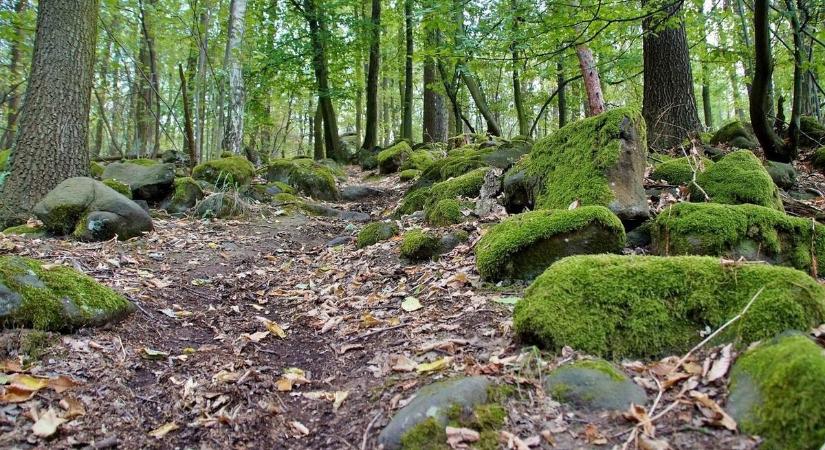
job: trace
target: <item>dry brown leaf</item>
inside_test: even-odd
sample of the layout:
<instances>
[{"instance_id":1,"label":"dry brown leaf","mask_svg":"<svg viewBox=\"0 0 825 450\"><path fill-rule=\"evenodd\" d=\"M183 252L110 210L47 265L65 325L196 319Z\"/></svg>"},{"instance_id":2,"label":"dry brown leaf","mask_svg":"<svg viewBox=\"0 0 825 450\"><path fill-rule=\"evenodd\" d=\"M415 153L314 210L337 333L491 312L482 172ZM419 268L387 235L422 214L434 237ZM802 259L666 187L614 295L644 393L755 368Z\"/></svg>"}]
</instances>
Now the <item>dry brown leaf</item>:
<instances>
[{"instance_id":1,"label":"dry brown leaf","mask_svg":"<svg viewBox=\"0 0 825 450\"><path fill-rule=\"evenodd\" d=\"M720 379L726 375L730 367L732 358L731 354L732 352L732 344L727 344L722 349L718 358L712 364L711 368L707 373L706 379L709 383Z\"/></svg>"},{"instance_id":2,"label":"dry brown leaf","mask_svg":"<svg viewBox=\"0 0 825 450\"><path fill-rule=\"evenodd\" d=\"M674 372L667 375L664 381L661 383L663 388L666 390L675 385L683 381L692 377L690 374L682 372Z\"/></svg>"},{"instance_id":3,"label":"dry brown leaf","mask_svg":"<svg viewBox=\"0 0 825 450\"><path fill-rule=\"evenodd\" d=\"M86 414L85 408L82 402L75 397L71 396L67 396L60 400L59 405L66 411L63 415L64 419L70 420L77 417L82 416Z\"/></svg>"},{"instance_id":4,"label":"dry brown leaf","mask_svg":"<svg viewBox=\"0 0 825 450\"><path fill-rule=\"evenodd\" d=\"M639 436L638 442L640 450L672 450L672 449L668 442L664 440L651 438L643 434Z\"/></svg>"},{"instance_id":5,"label":"dry brown leaf","mask_svg":"<svg viewBox=\"0 0 825 450\"><path fill-rule=\"evenodd\" d=\"M59 426L67 421L66 419L58 417L55 411L50 407L46 412L39 415L35 421L34 425L32 427L33 434L39 437L48 437L53 435L57 430ZM36 414L34 411L32 415Z\"/></svg>"},{"instance_id":6,"label":"dry brown leaf","mask_svg":"<svg viewBox=\"0 0 825 450\"><path fill-rule=\"evenodd\" d=\"M468 443L478 442L480 439L480 435L477 431L467 428L457 428L448 426L446 427L447 443L452 449L469 449Z\"/></svg>"},{"instance_id":7,"label":"dry brown leaf","mask_svg":"<svg viewBox=\"0 0 825 450\"><path fill-rule=\"evenodd\" d=\"M404 355L392 355L391 358L391 366L392 370L399 372L411 372L416 370L418 363Z\"/></svg>"},{"instance_id":8,"label":"dry brown leaf","mask_svg":"<svg viewBox=\"0 0 825 450\"><path fill-rule=\"evenodd\" d=\"M634 421L642 426L643 433L651 436L655 436L655 429L645 408L641 406L632 403L627 411L623 413L624 416L627 420Z\"/></svg>"},{"instance_id":9,"label":"dry brown leaf","mask_svg":"<svg viewBox=\"0 0 825 450\"><path fill-rule=\"evenodd\" d=\"M71 389L81 384L71 378L65 375L61 375L56 377L49 379L47 383L48 387L52 389L59 394Z\"/></svg>"},{"instance_id":10,"label":"dry brown leaf","mask_svg":"<svg viewBox=\"0 0 825 450\"><path fill-rule=\"evenodd\" d=\"M584 436L586 440L589 444L598 445L606 445L608 441L605 437L600 431L595 424L590 423L585 426L584 432Z\"/></svg>"},{"instance_id":11,"label":"dry brown leaf","mask_svg":"<svg viewBox=\"0 0 825 450\"><path fill-rule=\"evenodd\" d=\"M705 394L694 390L689 393L690 397L694 399L698 408L707 419L707 422L712 425L723 427L731 431L737 431L737 425L735 420L728 415L717 403Z\"/></svg>"},{"instance_id":12,"label":"dry brown leaf","mask_svg":"<svg viewBox=\"0 0 825 450\"><path fill-rule=\"evenodd\" d=\"M174 422L169 422L149 432L148 435L159 439L163 438L167 434L172 431L179 429L179 426Z\"/></svg>"},{"instance_id":13,"label":"dry brown leaf","mask_svg":"<svg viewBox=\"0 0 825 450\"><path fill-rule=\"evenodd\" d=\"M35 395L37 391L28 390L13 386L6 386L0 394L0 403L19 403L27 401L31 399Z\"/></svg>"},{"instance_id":14,"label":"dry brown leaf","mask_svg":"<svg viewBox=\"0 0 825 450\"><path fill-rule=\"evenodd\" d=\"M502 430L500 433L500 441L505 441L507 448L519 450L529 450L529 446L522 440L517 436L507 431Z\"/></svg>"}]
</instances>

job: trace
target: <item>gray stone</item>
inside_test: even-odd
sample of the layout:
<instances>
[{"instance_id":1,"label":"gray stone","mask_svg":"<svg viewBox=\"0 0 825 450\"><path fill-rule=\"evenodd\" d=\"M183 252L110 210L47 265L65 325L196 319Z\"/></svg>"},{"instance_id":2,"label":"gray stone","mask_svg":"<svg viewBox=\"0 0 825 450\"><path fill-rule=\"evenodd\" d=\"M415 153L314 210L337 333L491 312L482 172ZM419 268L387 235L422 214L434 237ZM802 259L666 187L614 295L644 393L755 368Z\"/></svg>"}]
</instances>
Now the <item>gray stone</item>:
<instances>
[{"instance_id":1,"label":"gray stone","mask_svg":"<svg viewBox=\"0 0 825 450\"><path fill-rule=\"evenodd\" d=\"M152 220L148 213L131 200L100 182L90 178L76 177L65 180L46 195L34 208L33 212L43 223L46 230L55 234L64 235L71 233L77 238L87 241L109 240L116 235L123 240L138 236L152 230Z\"/></svg>"},{"instance_id":2,"label":"gray stone","mask_svg":"<svg viewBox=\"0 0 825 450\"><path fill-rule=\"evenodd\" d=\"M458 405L468 410L487 402L488 390L490 383L484 376L454 378L429 385L419 390L413 400L398 412L379 435L378 440L385 450L394 450L400 448L401 439L405 433L422 422L432 417L439 422L446 425L447 421L447 413L453 405Z\"/></svg>"},{"instance_id":3,"label":"gray stone","mask_svg":"<svg viewBox=\"0 0 825 450\"><path fill-rule=\"evenodd\" d=\"M250 207L234 193L230 192L219 192L210 195L198 203L195 207L194 213L197 217L204 218L225 218L234 217L245 214Z\"/></svg>"},{"instance_id":4,"label":"gray stone","mask_svg":"<svg viewBox=\"0 0 825 450\"><path fill-rule=\"evenodd\" d=\"M204 198L204 193L199 184L190 178L177 178L174 183L175 187L171 195L162 202L160 206L171 214L181 214L187 212L197 204L197 202Z\"/></svg>"},{"instance_id":5,"label":"gray stone","mask_svg":"<svg viewBox=\"0 0 825 450\"><path fill-rule=\"evenodd\" d=\"M559 367L550 373L545 380L545 390L556 400L589 411L618 410L624 411L632 404L643 405L648 401L644 390L611 364L602 360L586 360Z\"/></svg>"},{"instance_id":6,"label":"gray stone","mask_svg":"<svg viewBox=\"0 0 825 450\"><path fill-rule=\"evenodd\" d=\"M329 217L354 222L369 222L371 219L370 215L366 213L351 211L345 211L330 207L325 205L307 202L301 205L301 208L311 214L325 217Z\"/></svg>"},{"instance_id":7,"label":"gray stone","mask_svg":"<svg viewBox=\"0 0 825 450\"><path fill-rule=\"evenodd\" d=\"M362 200L368 198L379 197L385 195L387 191L367 186L347 186L341 189L341 196L343 200L349 202Z\"/></svg>"},{"instance_id":8,"label":"gray stone","mask_svg":"<svg viewBox=\"0 0 825 450\"><path fill-rule=\"evenodd\" d=\"M350 236L339 236L332 239L326 243L327 248L328 247L334 247L350 243L354 239Z\"/></svg>"},{"instance_id":9,"label":"gray stone","mask_svg":"<svg viewBox=\"0 0 825 450\"><path fill-rule=\"evenodd\" d=\"M791 164L769 161L765 161L764 165L775 184L779 187L786 190L792 188L796 181L797 177L797 172Z\"/></svg>"},{"instance_id":10,"label":"gray stone","mask_svg":"<svg viewBox=\"0 0 825 450\"><path fill-rule=\"evenodd\" d=\"M107 179L112 178L129 185L132 190L134 200L161 201L170 194L175 178L175 164L156 164L147 166L138 164L116 162L106 166L102 178Z\"/></svg>"}]
</instances>

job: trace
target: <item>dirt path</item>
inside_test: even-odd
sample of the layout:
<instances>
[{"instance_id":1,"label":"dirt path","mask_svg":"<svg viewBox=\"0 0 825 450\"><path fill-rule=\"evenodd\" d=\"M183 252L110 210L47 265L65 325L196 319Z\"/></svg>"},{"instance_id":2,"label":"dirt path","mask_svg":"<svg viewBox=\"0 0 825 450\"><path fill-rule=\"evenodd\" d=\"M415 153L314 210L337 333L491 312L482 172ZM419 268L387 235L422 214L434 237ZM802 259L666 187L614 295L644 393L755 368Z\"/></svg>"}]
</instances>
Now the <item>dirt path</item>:
<instances>
[{"instance_id":1,"label":"dirt path","mask_svg":"<svg viewBox=\"0 0 825 450\"><path fill-rule=\"evenodd\" d=\"M185 219L155 219L156 232L147 238L121 243L84 244L53 239L36 241L14 238L4 241L3 251L73 265L130 296L140 308L130 318L109 328L88 330L58 338L28 372L43 375L68 375L82 384L62 394L43 390L30 402L0 407L0 447L103 448L236 448L347 449L376 448L375 436L399 407L420 387L441 378L458 374L484 374L517 386L518 394L509 407L508 431L526 438L552 427L557 448L605 447L601 440L621 444L629 424L616 415L565 414L535 386L542 371L561 360L545 362L512 343L509 307L494 300L521 294L519 290L480 286L469 245L462 245L436 262L409 266L398 259L398 239L358 251L352 243L333 248L325 244L334 237L353 236L360 227L333 219L279 215L279 209L264 205L243 220L210 222ZM686 421L664 426L673 443L685 442L683 447L751 448L747 439L693 427L689 405ZM86 414L62 425L57 436L48 441L32 436L30 411L61 410L60 401L69 397L80 400ZM403 189L394 179L368 183L389 193L370 202L337 206L372 213L374 218L394 207ZM3 332L6 351L15 356L23 331ZM412 364L444 362L444 370L419 373ZM423 308L407 312L400 305L408 297L415 297ZM283 339L266 330L267 319L286 331ZM472 240L478 237L476 224L466 225ZM350 182L357 182L363 174L351 171Z\"/></svg>"}]
</instances>

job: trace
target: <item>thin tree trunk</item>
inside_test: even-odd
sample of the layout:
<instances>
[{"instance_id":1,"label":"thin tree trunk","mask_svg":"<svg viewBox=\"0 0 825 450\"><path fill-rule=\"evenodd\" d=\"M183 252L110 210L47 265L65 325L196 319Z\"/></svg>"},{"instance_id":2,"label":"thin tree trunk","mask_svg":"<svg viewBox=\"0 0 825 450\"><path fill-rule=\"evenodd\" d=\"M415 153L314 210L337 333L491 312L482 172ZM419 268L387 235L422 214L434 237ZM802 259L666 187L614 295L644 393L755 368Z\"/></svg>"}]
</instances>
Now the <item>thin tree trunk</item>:
<instances>
[{"instance_id":1,"label":"thin tree trunk","mask_svg":"<svg viewBox=\"0 0 825 450\"><path fill-rule=\"evenodd\" d=\"M242 68L240 55L245 29L245 21L247 0L231 0L227 34L228 36L224 61L225 71L228 75L229 103L223 147L224 150L236 155L241 155L243 151L244 117L245 97Z\"/></svg>"},{"instance_id":2,"label":"thin tree trunk","mask_svg":"<svg viewBox=\"0 0 825 450\"><path fill-rule=\"evenodd\" d=\"M151 157L156 157L159 151L160 143L160 122L161 118L160 105L160 93L158 67L155 43L153 22L148 16L142 0L139 3L141 18L141 23L145 54L144 67L148 66L148 73L144 71L143 76L148 78L148 85L144 92L144 98L146 102L146 107L153 121L151 125L147 124L151 129L147 128L146 145L152 140L152 146ZM158 0L148 0L150 5L155 5ZM151 119L146 116L145 120Z\"/></svg>"},{"instance_id":3,"label":"thin tree trunk","mask_svg":"<svg viewBox=\"0 0 825 450\"><path fill-rule=\"evenodd\" d=\"M470 72L468 68L462 66L461 75L463 80L479 112L486 122L488 133L493 136L501 136L501 131L499 125L490 109L486 99L477 78Z\"/></svg>"},{"instance_id":4,"label":"thin tree trunk","mask_svg":"<svg viewBox=\"0 0 825 450\"><path fill-rule=\"evenodd\" d=\"M413 0L404 0L405 24L405 39L406 43L405 52L405 77L404 90L402 138L412 141L412 127L413 121L412 117L413 107L413 63L414 49L413 26Z\"/></svg>"},{"instance_id":5,"label":"thin tree trunk","mask_svg":"<svg viewBox=\"0 0 825 450\"><path fill-rule=\"evenodd\" d=\"M208 31L210 20L210 11L208 1L203 1L201 7L202 9L199 15L199 21L197 29L198 55L194 98L197 115L196 128L196 151L199 159L203 157L206 119L206 98L207 86L206 82L207 76L208 42Z\"/></svg>"},{"instance_id":6,"label":"thin tree trunk","mask_svg":"<svg viewBox=\"0 0 825 450\"><path fill-rule=\"evenodd\" d=\"M594 116L600 114L605 111L605 106L598 69L595 64L592 52L586 44L580 44L576 46L576 51L583 78L583 82L587 99L585 112L587 116Z\"/></svg>"},{"instance_id":7,"label":"thin tree trunk","mask_svg":"<svg viewBox=\"0 0 825 450\"><path fill-rule=\"evenodd\" d=\"M557 63L557 73L558 117L558 125L560 129L565 126L567 122L567 120L566 79L565 81L563 63L561 59Z\"/></svg>"},{"instance_id":8,"label":"thin tree trunk","mask_svg":"<svg viewBox=\"0 0 825 450\"><path fill-rule=\"evenodd\" d=\"M185 130L185 149L189 156L190 169L193 169L197 164L197 157L195 145L193 126L193 121L189 96L187 81L182 65L179 65L179 73L181 84L181 90L183 97L184 120Z\"/></svg>"},{"instance_id":9,"label":"thin tree trunk","mask_svg":"<svg viewBox=\"0 0 825 450\"><path fill-rule=\"evenodd\" d=\"M376 146L378 141L378 98L377 100L380 65L380 43L381 21L381 0L372 0L371 5L370 40L369 65L367 77L366 98L366 125L364 139L361 148L370 150Z\"/></svg>"},{"instance_id":10,"label":"thin tree trunk","mask_svg":"<svg viewBox=\"0 0 825 450\"><path fill-rule=\"evenodd\" d=\"M788 139L785 145L784 152L794 159L798 152L800 128L800 118L801 114L803 93L802 89L803 65L802 49L803 45L802 26L800 22L795 0L785 0L787 12L786 13L791 26L794 44L792 53L794 61L792 103L791 115L787 133Z\"/></svg>"},{"instance_id":11,"label":"thin tree trunk","mask_svg":"<svg viewBox=\"0 0 825 450\"><path fill-rule=\"evenodd\" d=\"M325 159L326 156L324 151L323 128L322 124L323 120L323 112L320 103L319 103L316 108L314 119L314 123L311 123L314 139L313 155L315 160L320 160Z\"/></svg>"},{"instance_id":12,"label":"thin tree trunk","mask_svg":"<svg viewBox=\"0 0 825 450\"><path fill-rule=\"evenodd\" d=\"M303 0L305 18L309 24L311 41L313 52L312 61L316 79L316 85L318 93L318 100L322 111L325 149L326 156L340 162L345 162L345 157L341 154L339 141L337 119L333 105L329 85L328 65L324 37L327 33L325 22L322 9L317 7L316 0Z\"/></svg>"},{"instance_id":13,"label":"thin tree trunk","mask_svg":"<svg viewBox=\"0 0 825 450\"><path fill-rule=\"evenodd\" d=\"M769 21L769 0L754 0L754 34L755 58L753 80L749 97L750 111L750 116L755 135L764 151L766 158L773 161L790 162L794 157L784 151L782 141L774 132L768 117L770 97L769 88L773 70L771 56Z\"/></svg>"},{"instance_id":14,"label":"thin tree trunk","mask_svg":"<svg viewBox=\"0 0 825 450\"><path fill-rule=\"evenodd\" d=\"M108 70L110 62L110 57L112 46L111 40L106 47L106 52L101 59L100 64L99 76L100 80L100 90L95 92L98 102L98 115L95 133L94 143L91 149L91 158L93 159L98 157L102 154L104 122L107 122L106 115L105 103L104 99L107 92L108 82ZM107 124L106 129L110 128Z\"/></svg>"},{"instance_id":15,"label":"thin tree trunk","mask_svg":"<svg viewBox=\"0 0 825 450\"><path fill-rule=\"evenodd\" d=\"M18 80L20 71L21 47L23 44L25 30L22 25L23 16L28 6L28 0L18 0L14 9L14 27L15 29L14 38L11 43L10 56L8 70L9 70L8 79L10 83L13 87L10 91L7 103L7 115L6 128L0 143L0 149L7 149L12 147L18 119L21 97L18 92L20 86L14 83L22 84L23 80Z\"/></svg>"}]
</instances>

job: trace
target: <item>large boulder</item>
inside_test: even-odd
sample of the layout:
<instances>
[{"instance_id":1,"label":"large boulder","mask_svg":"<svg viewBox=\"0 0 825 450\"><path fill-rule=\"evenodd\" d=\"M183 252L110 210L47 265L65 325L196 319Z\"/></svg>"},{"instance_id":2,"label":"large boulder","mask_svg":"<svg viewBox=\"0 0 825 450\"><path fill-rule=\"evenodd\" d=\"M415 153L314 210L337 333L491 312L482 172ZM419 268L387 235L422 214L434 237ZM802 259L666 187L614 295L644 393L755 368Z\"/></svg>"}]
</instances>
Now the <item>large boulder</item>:
<instances>
[{"instance_id":1,"label":"large boulder","mask_svg":"<svg viewBox=\"0 0 825 450\"><path fill-rule=\"evenodd\" d=\"M485 234L475 247L477 268L480 275L485 279L493 281L508 279L519 279L530 280L541 274L555 261L568 256L580 254L621 253L626 240L624 228L620 220L608 208L601 206L588 206L570 210L538 210L509 217L494 227Z\"/></svg>"},{"instance_id":2,"label":"large boulder","mask_svg":"<svg viewBox=\"0 0 825 450\"><path fill-rule=\"evenodd\" d=\"M412 190L407 193L398 209L398 213L403 214L410 214L416 211L422 210L429 205L433 205L441 200L448 199L456 199L460 197L473 198L479 195L481 188L484 183L486 174L491 169L488 167L481 167L459 176L443 181L436 183L429 187L424 187Z\"/></svg>"},{"instance_id":3,"label":"large boulder","mask_svg":"<svg viewBox=\"0 0 825 450\"><path fill-rule=\"evenodd\" d=\"M69 332L85 326L99 326L126 316L134 310L133 304L111 289L100 284L90 277L66 266L56 265L45 265L36 260L14 256L0 257L0 320L5 328L28 327L51 331Z\"/></svg>"},{"instance_id":4,"label":"large boulder","mask_svg":"<svg viewBox=\"0 0 825 450\"><path fill-rule=\"evenodd\" d=\"M772 161L765 161L764 165L771 178L778 187L788 190L794 186L798 175L796 170L792 164Z\"/></svg>"},{"instance_id":5,"label":"large boulder","mask_svg":"<svg viewBox=\"0 0 825 450\"><path fill-rule=\"evenodd\" d=\"M115 179L128 185L132 191L132 198L149 201L161 201L171 192L175 177L175 164L159 164L150 159L151 163L145 163L132 161L126 162L115 162L107 165L101 177L103 179Z\"/></svg>"},{"instance_id":6,"label":"large boulder","mask_svg":"<svg viewBox=\"0 0 825 450\"><path fill-rule=\"evenodd\" d=\"M123 240L139 236L152 230L152 220L148 213L133 201L100 182L90 178L74 177L63 181L35 205L33 212L43 222L45 230L58 235L72 234L76 238L87 241L109 240L115 236Z\"/></svg>"},{"instance_id":7,"label":"large boulder","mask_svg":"<svg viewBox=\"0 0 825 450\"><path fill-rule=\"evenodd\" d=\"M710 144L714 146L720 144L736 148L745 149L754 149L760 146L753 132L753 128L750 123L742 122L737 120L729 123L721 127L710 139Z\"/></svg>"},{"instance_id":8,"label":"large boulder","mask_svg":"<svg viewBox=\"0 0 825 450\"><path fill-rule=\"evenodd\" d=\"M361 141L357 133L351 132L339 136L340 150L347 162L355 159L361 145Z\"/></svg>"},{"instance_id":9,"label":"large boulder","mask_svg":"<svg viewBox=\"0 0 825 450\"><path fill-rule=\"evenodd\" d=\"M647 400L646 392L625 374L608 362L603 360L580 360L554 369L546 378L544 382L546 391L555 400L589 411L600 411L611 410L626 411L632 404L643 406Z\"/></svg>"},{"instance_id":10,"label":"large boulder","mask_svg":"<svg viewBox=\"0 0 825 450\"><path fill-rule=\"evenodd\" d=\"M230 188L239 189L248 187L255 175L255 166L245 158L241 156L230 156L223 158L217 159L205 162L195 167L193 171L192 178L205 181L214 185L222 189L226 189Z\"/></svg>"},{"instance_id":11,"label":"large boulder","mask_svg":"<svg viewBox=\"0 0 825 450\"><path fill-rule=\"evenodd\" d=\"M730 205L707 203L678 203L661 212L652 223L651 232L654 252L661 256L680 255L699 255L720 256L734 260L742 258L789 266L808 272L825 273L825 226L805 218L792 217L774 209L753 205Z\"/></svg>"},{"instance_id":12,"label":"large boulder","mask_svg":"<svg viewBox=\"0 0 825 450\"><path fill-rule=\"evenodd\" d=\"M380 174L388 174L396 172L404 165L407 160L411 158L413 151L408 142L404 141L401 141L381 151L376 157L376 158Z\"/></svg>"},{"instance_id":13,"label":"large boulder","mask_svg":"<svg viewBox=\"0 0 825 450\"><path fill-rule=\"evenodd\" d=\"M705 200L705 193L713 203L740 204L748 203L772 208L784 211L778 188L761 162L750 150L740 150L727 155L697 176L695 184L691 186L691 199L697 201Z\"/></svg>"},{"instance_id":14,"label":"large boulder","mask_svg":"<svg viewBox=\"0 0 825 450\"><path fill-rule=\"evenodd\" d=\"M727 408L744 433L760 436L764 440L759 448L770 450L795 449L818 449L825 441L825 410L822 406L822 401L825 397L825 350L815 342L800 333L785 333L746 352L739 358L732 369Z\"/></svg>"},{"instance_id":15,"label":"large boulder","mask_svg":"<svg viewBox=\"0 0 825 450\"><path fill-rule=\"evenodd\" d=\"M787 329L808 329L825 321L825 288L808 275L795 269L759 264L743 264L727 263L713 257L689 256L667 257L645 256L585 255L568 257L555 263L528 288L523 299L515 306L514 329L521 340L556 352L566 346L588 353L612 359L627 358L654 358L686 352L702 340L707 329L715 330L739 313L758 294L747 313L717 336L713 342L718 343L735 341L743 345L773 336Z\"/></svg>"},{"instance_id":16,"label":"large boulder","mask_svg":"<svg viewBox=\"0 0 825 450\"><path fill-rule=\"evenodd\" d=\"M516 213L528 209L563 209L578 200L581 205L600 205L609 207L623 222L634 223L644 220L650 215L643 184L645 174L647 145L645 141L644 120L638 111L627 108L618 108L599 115L569 124L550 136L536 142L528 156L522 159L509 171L505 180L505 205L510 213Z\"/></svg>"},{"instance_id":17,"label":"large boulder","mask_svg":"<svg viewBox=\"0 0 825 450\"><path fill-rule=\"evenodd\" d=\"M161 208L166 210L169 214L181 214L187 212L197 204L204 197L204 193L199 184L191 177L175 178L173 193L161 203Z\"/></svg>"},{"instance_id":18,"label":"large boulder","mask_svg":"<svg viewBox=\"0 0 825 450\"><path fill-rule=\"evenodd\" d=\"M266 169L266 177L269 182L284 182L303 194L319 200L335 201L341 197L337 187L334 173L328 168L309 159L272 159Z\"/></svg>"},{"instance_id":19,"label":"large boulder","mask_svg":"<svg viewBox=\"0 0 825 450\"><path fill-rule=\"evenodd\" d=\"M400 256L408 260L414 262L426 260L432 258L438 254L441 249L439 236L432 232L419 229L413 229L404 234L400 247Z\"/></svg>"}]
</instances>

